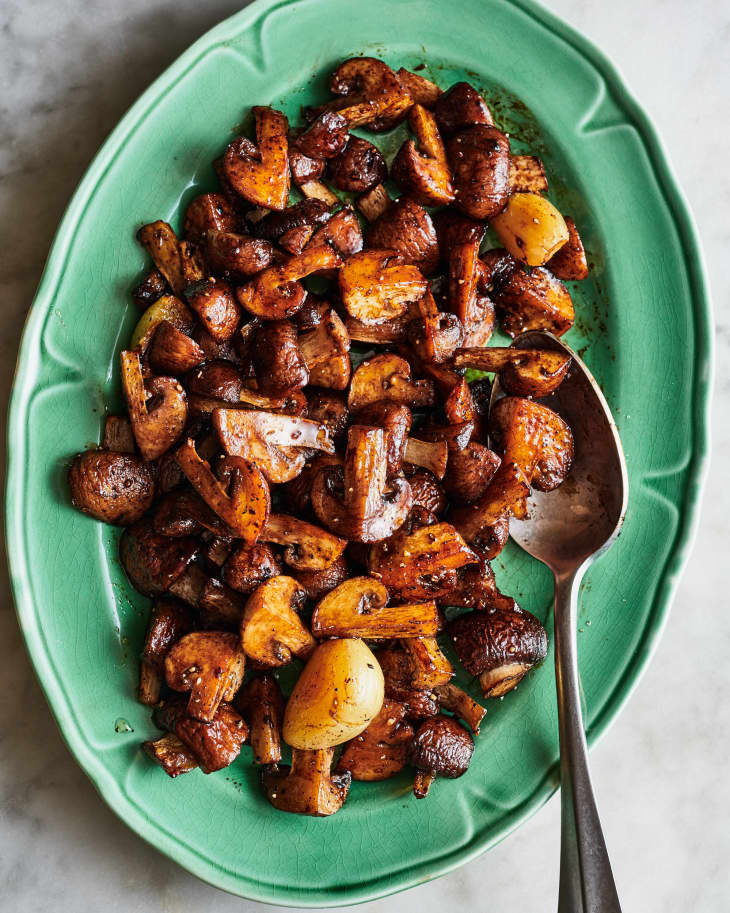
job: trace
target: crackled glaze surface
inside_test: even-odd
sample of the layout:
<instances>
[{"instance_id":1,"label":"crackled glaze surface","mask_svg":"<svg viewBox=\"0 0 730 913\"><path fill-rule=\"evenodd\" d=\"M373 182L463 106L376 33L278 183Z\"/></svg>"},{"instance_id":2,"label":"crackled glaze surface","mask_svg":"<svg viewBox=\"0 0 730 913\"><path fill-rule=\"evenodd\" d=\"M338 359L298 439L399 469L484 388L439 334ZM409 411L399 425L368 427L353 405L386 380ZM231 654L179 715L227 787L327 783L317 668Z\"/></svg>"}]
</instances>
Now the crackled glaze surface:
<instances>
[{"instance_id":1,"label":"crackled glaze surface","mask_svg":"<svg viewBox=\"0 0 730 913\"><path fill-rule=\"evenodd\" d=\"M176 225L188 199L212 185L211 165L251 103L274 100L294 116L300 104L324 95L323 75L335 60L353 53L374 53L393 63L416 65L428 48L426 74L444 85L468 77L482 86L516 145L544 154L555 201L581 225L594 266L593 276L575 293L580 320L566 340L580 349L606 391L624 440L632 486L630 516L618 545L592 571L583 601L590 632L580 643L589 732L595 738L616 713L658 636L683 555L705 439L707 319L691 230L645 123L609 72L586 55L576 38L519 3L467 1L445 35L437 0L418 0L389 7L386 36L381 3L353 7L345 28L336 0L300 0L251 6L197 43L135 106L103 149L74 198L58 236L26 333L11 422L8 530L19 615L36 668L70 747L109 803L135 830L197 874L226 889L264 900L320 906L378 896L440 874L493 844L543 802L555 786L557 739L552 671L548 662L508 699L492 708L468 777L440 785L426 805L408 798L406 777L375 786L357 784L343 812L328 821L282 818L261 797L248 756L224 773L206 778L196 773L171 784L136 749L141 736L153 731L147 712L132 701L146 602L128 587L116 559L117 533L71 511L63 483L68 455L98 440L104 408L118 399L116 356L135 319L126 293L144 264L132 232L138 223L165 216ZM496 567L503 587L549 624L551 583L546 572L512 546ZM115 732L117 718L125 717L133 732ZM518 94L531 109L514 106Z\"/></svg>"}]
</instances>

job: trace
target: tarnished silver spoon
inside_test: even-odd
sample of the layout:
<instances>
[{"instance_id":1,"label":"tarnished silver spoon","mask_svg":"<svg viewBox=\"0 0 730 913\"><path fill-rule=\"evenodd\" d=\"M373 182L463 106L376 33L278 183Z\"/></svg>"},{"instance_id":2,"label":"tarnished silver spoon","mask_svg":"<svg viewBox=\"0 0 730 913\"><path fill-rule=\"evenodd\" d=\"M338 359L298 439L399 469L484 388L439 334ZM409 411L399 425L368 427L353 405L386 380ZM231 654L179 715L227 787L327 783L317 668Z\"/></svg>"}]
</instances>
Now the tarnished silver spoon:
<instances>
[{"instance_id":1,"label":"tarnished silver spoon","mask_svg":"<svg viewBox=\"0 0 730 913\"><path fill-rule=\"evenodd\" d=\"M620 913L620 907L591 784L580 700L577 649L578 594L584 574L596 558L608 549L619 534L627 510L628 478L622 446L610 409L597 383L579 357L565 344L547 332L530 331L522 334L512 343L515 347L548 349L568 353L573 359L568 375L555 393L541 401L567 421L575 438L575 462L563 485L550 492L533 491L529 501L529 519L510 522L510 534L517 544L552 570L555 580L554 624L555 658L561 761L561 847L558 913ZM496 381L491 402L502 394Z\"/></svg>"}]
</instances>

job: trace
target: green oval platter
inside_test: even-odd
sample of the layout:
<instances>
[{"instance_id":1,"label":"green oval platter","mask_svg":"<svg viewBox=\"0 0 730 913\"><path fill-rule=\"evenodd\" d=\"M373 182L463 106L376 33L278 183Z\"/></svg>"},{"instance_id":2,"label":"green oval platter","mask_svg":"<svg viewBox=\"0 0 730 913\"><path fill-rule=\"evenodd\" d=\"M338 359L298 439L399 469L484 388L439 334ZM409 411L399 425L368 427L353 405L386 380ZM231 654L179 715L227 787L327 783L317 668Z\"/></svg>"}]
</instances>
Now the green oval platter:
<instances>
[{"instance_id":1,"label":"green oval platter","mask_svg":"<svg viewBox=\"0 0 730 913\"><path fill-rule=\"evenodd\" d=\"M23 337L9 418L6 536L19 619L34 666L67 744L108 805L145 840L206 881L247 898L286 905L331 906L373 899L442 875L494 845L540 807L558 786L558 743L552 657L502 702L492 702L468 774L457 781L439 780L423 802L413 799L406 774L381 784L355 784L343 811L326 820L289 816L270 808L259 789L249 747L232 767L207 777L197 771L173 781L141 754L139 742L155 733L148 710L134 701L138 659L148 606L128 585L117 559L118 532L72 510L64 478L70 454L99 442L105 411L119 408L118 351L128 339L136 316L129 294L146 262L133 237L139 224L163 217L177 227L191 197L215 186L212 165L256 104L280 104L294 121L302 104L326 99L326 76L340 59L367 53L419 71L445 87L462 78L479 85L516 149L543 157L551 182L550 197L581 227L592 267L591 278L572 288L579 319L565 339L580 351L605 391L621 432L630 474L629 512L622 536L590 572L582 597L579 645L588 737L593 743L621 709L657 643L692 536L706 465L711 358L710 307L697 235L656 133L610 63L582 37L529 0L410 0L351 3L340 0L258 0L202 37L147 90L108 138L80 184L58 230ZM501 586L551 627L552 582L546 570L511 543L495 565ZM377 140L391 153L404 137L403 127Z\"/></svg>"}]
</instances>

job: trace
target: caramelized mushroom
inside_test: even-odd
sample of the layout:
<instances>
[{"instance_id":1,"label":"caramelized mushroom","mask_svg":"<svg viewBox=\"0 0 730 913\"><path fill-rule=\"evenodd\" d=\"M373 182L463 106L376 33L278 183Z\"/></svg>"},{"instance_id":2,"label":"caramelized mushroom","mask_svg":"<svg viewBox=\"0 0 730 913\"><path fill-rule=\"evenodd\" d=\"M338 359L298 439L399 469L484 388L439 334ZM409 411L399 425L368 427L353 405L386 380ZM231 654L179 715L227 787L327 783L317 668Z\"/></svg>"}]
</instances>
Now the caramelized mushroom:
<instances>
[{"instance_id":1,"label":"caramelized mushroom","mask_svg":"<svg viewBox=\"0 0 730 913\"><path fill-rule=\"evenodd\" d=\"M184 773L198 768L198 763L194 755L174 733L168 733L156 740L143 742L142 747L147 756L160 766L170 778L175 778Z\"/></svg>"},{"instance_id":2,"label":"caramelized mushroom","mask_svg":"<svg viewBox=\"0 0 730 913\"><path fill-rule=\"evenodd\" d=\"M384 677L386 699L392 699L404 703L407 709L406 714L410 719L421 719L436 715L439 711L438 700L435 693L430 689L416 689L413 683L413 668L409 657L402 648L389 646L385 649L378 650L376 655Z\"/></svg>"},{"instance_id":3,"label":"caramelized mushroom","mask_svg":"<svg viewBox=\"0 0 730 913\"><path fill-rule=\"evenodd\" d=\"M447 155L452 174L452 180L455 196L455 205L466 215L475 219L490 219L500 212L507 204L509 193L509 141L506 135L493 126L477 125L454 136L447 142Z\"/></svg>"},{"instance_id":4,"label":"caramelized mushroom","mask_svg":"<svg viewBox=\"0 0 730 913\"><path fill-rule=\"evenodd\" d=\"M547 636L544 628L537 618L516 606L512 609L496 609L492 611L471 612L461 616L450 623L447 629L452 638L459 659L470 674L478 676L485 697L500 697L516 686L529 669L544 659L547 654Z\"/></svg>"},{"instance_id":5,"label":"caramelized mushroom","mask_svg":"<svg viewBox=\"0 0 730 913\"><path fill-rule=\"evenodd\" d=\"M311 182L318 182L324 173L325 163L323 160L310 158L296 149L293 148L289 150L289 163L291 175L291 179L295 186L300 187Z\"/></svg>"},{"instance_id":6,"label":"caramelized mushroom","mask_svg":"<svg viewBox=\"0 0 730 913\"><path fill-rule=\"evenodd\" d=\"M120 540L120 559L130 581L139 592L147 596L155 596L166 592L181 575L198 550L198 542L190 537L172 538L158 534L153 529L151 522L148 518L139 521L132 526L126 528Z\"/></svg>"},{"instance_id":7,"label":"caramelized mushroom","mask_svg":"<svg viewBox=\"0 0 730 913\"><path fill-rule=\"evenodd\" d=\"M350 420L350 415L346 401L341 393L318 390L314 390L308 397L308 407L307 414L310 420L320 423L327 428L331 439L336 442L345 432Z\"/></svg>"},{"instance_id":8,"label":"caramelized mushroom","mask_svg":"<svg viewBox=\"0 0 730 913\"><path fill-rule=\"evenodd\" d=\"M248 730L245 722L232 706L226 703L221 703L211 722L203 722L186 714L184 700L173 700L166 703L165 707L155 713L160 728L168 729L178 737L192 757L194 757L203 772L209 774L228 766L237 759L248 734Z\"/></svg>"},{"instance_id":9,"label":"caramelized mushroom","mask_svg":"<svg viewBox=\"0 0 730 913\"><path fill-rule=\"evenodd\" d=\"M298 343L302 360L307 369L313 369L335 356L346 354L350 348L350 339L344 324L334 310L328 310L316 327L300 335Z\"/></svg>"},{"instance_id":10,"label":"caramelized mushroom","mask_svg":"<svg viewBox=\"0 0 730 913\"><path fill-rule=\"evenodd\" d=\"M526 503L530 490L529 484L521 468L513 461L504 459L481 498L466 506L453 509L449 512L449 517L464 539L490 559L496 556L506 542L508 531L507 521L512 515L520 519L526 517L527 507Z\"/></svg>"},{"instance_id":11,"label":"caramelized mushroom","mask_svg":"<svg viewBox=\"0 0 730 913\"><path fill-rule=\"evenodd\" d=\"M157 269L167 282L175 295L179 296L183 293L188 283L188 271L186 267L184 254L177 236L169 224L161 220L157 220L140 228L137 234L137 238L151 257Z\"/></svg>"},{"instance_id":12,"label":"caramelized mushroom","mask_svg":"<svg viewBox=\"0 0 730 913\"><path fill-rule=\"evenodd\" d=\"M419 74L409 71L404 68L400 68L397 72L397 76L400 83L403 88L411 97L414 103L430 108L434 105L442 94L442 90L434 83Z\"/></svg>"},{"instance_id":13,"label":"caramelized mushroom","mask_svg":"<svg viewBox=\"0 0 730 913\"><path fill-rule=\"evenodd\" d=\"M464 329L464 346L485 346L491 337L494 324L494 309L490 299L483 294L482 267L478 257L479 245L477 241L471 241L464 244L453 245L449 260L449 275L448 296L450 308L459 319Z\"/></svg>"},{"instance_id":14,"label":"caramelized mushroom","mask_svg":"<svg viewBox=\"0 0 730 913\"><path fill-rule=\"evenodd\" d=\"M272 241L279 241L288 232L296 228L309 227L313 229L326 223L331 216L330 208L320 200L312 199L306 199L279 211L272 211L267 214L256 223L255 231L258 237L265 238Z\"/></svg>"},{"instance_id":15,"label":"caramelized mushroom","mask_svg":"<svg viewBox=\"0 0 730 913\"><path fill-rule=\"evenodd\" d=\"M226 558L222 572L224 581L234 589L245 594L249 594L265 581L282 573L282 567L276 556L266 544L257 543L253 545L239 547Z\"/></svg>"},{"instance_id":16,"label":"caramelized mushroom","mask_svg":"<svg viewBox=\"0 0 730 913\"><path fill-rule=\"evenodd\" d=\"M192 339L169 322L165 320L158 325L148 352L150 365L153 370L161 374L178 375L186 373L205 360L205 354L202 348Z\"/></svg>"},{"instance_id":17,"label":"caramelized mushroom","mask_svg":"<svg viewBox=\"0 0 730 913\"><path fill-rule=\"evenodd\" d=\"M409 436L406 444L404 458L406 462L427 469L437 478L442 479L446 471L448 458L448 445L443 441L431 442L419 440Z\"/></svg>"},{"instance_id":18,"label":"caramelized mushroom","mask_svg":"<svg viewBox=\"0 0 730 913\"><path fill-rule=\"evenodd\" d=\"M405 471L411 487L414 508L418 506L427 510L438 516L445 510L446 504L445 492L434 475L429 470L418 469L414 472Z\"/></svg>"},{"instance_id":19,"label":"caramelized mushroom","mask_svg":"<svg viewBox=\"0 0 730 913\"><path fill-rule=\"evenodd\" d=\"M210 267L215 273L220 273L233 281L243 281L267 268L272 263L274 248L269 241L229 231L209 230L206 234L205 244L206 256Z\"/></svg>"},{"instance_id":20,"label":"caramelized mushroom","mask_svg":"<svg viewBox=\"0 0 730 913\"><path fill-rule=\"evenodd\" d=\"M167 598L157 600L153 606L149 622L141 660L138 696L141 703L152 706L159 702L161 685L164 675L164 662L167 654L176 641L193 629L193 619L189 608L177 600Z\"/></svg>"},{"instance_id":21,"label":"caramelized mushroom","mask_svg":"<svg viewBox=\"0 0 730 913\"><path fill-rule=\"evenodd\" d=\"M330 159L342 152L348 142L349 136L347 120L340 114L330 111L325 111L310 124L306 130L297 137L295 144L298 151L313 159Z\"/></svg>"},{"instance_id":22,"label":"caramelized mushroom","mask_svg":"<svg viewBox=\"0 0 730 913\"><path fill-rule=\"evenodd\" d=\"M145 310L165 294L168 289L166 281L160 272L156 268L151 270L135 288L132 293L133 300L140 310Z\"/></svg>"},{"instance_id":23,"label":"caramelized mushroom","mask_svg":"<svg viewBox=\"0 0 730 913\"><path fill-rule=\"evenodd\" d=\"M499 308L503 311L502 326L506 333L514 337L528 330L537 329L546 330L558 336L564 334L573 324L575 317L574 306L567 288L545 267L538 267L529 271L515 270L501 286L495 300Z\"/></svg>"},{"instance_id":24,"label":"caramelized mushroom","mask_svg":"<svg viewBox=\"0 0 730 913\"><path fill-rule=\"evenodd\" d=\"M284 707L284 700L278 682L271 673L263 673L250 680L239 692L235 701L235 706L249 725L250 740L255 763L264 765L277 764L282 758L281 743L281 731Z\"/></svg>"},{"instance_id":25,"label":"caramelized mushroom","mask_svg":"<svg viewBox=\"0 0 730 913\"><path fill-rule=\"evenodd\" d=\"M445 148L440 136L434 115L426 107L416 104L411 108L408 118L410 126L416 137L416 141L406 140L393 162L392 175L406 193L425 206L449 205L455 198Z\"/></svg>"},{"instance_id":26,"label":"caramelized mushroom","mask_svg":"<svg viewBox=\"0 0 730 913\"><path fill-rule=\"evenodd\" d=\"M546 266L559 280L581 280L586 278L589 272L587 260L583 244L575 223L572 218L565 215L564 219L568 233L568 240L547 262Z\"/></svg>"},{"instance_id":27,"label":"caramelized mushroom","mask_svg":"<svg viewBox=\"0 0 730 913\"><path fill-rule=\"evenodd\" d=\"M354 780L371 782L388 779L402 770L407 760L408 746L414 735L413 727L406 721L407 705L386 698L379 713L365 731L346 744L336 767L337 772L349 772Z\"/></svg>"},{"instance_id":28,"label":"caramelized mushroom","mask_svg":"<svg viewBox=\"0 0 730 913\"><path fill-rule=\"evenodd\" d=\"M294 655L302 658L311 654L317 644L299 616L298 612L306 598L306 592L298 582L291 577L281 575L261 583L247 601L241 625L241 640L245 654L256 662L273 667L287 665Z\"/></svg>"},{"instance_id":29,"label":"caramelized mushroom","mask_svg":"<svg viewBox=\"0 0 730 913\"><path fill-rule=\"evenodd\" d=\"M195 368L185 379L185 384L192 404L194 396L214 399L230 403L240 403L244 387L243 378L240 371L230 362L220 359L213 359Z\"/></svg>"},{"instance_id":30,"label":"caramelized mushroom","mask_svg":"<svg viewBox=\"0 0 730 913\"><path fill-rule=\"evenodd\" d=\"M223 166L226 177L235 191L255 206L259 206L280 211L286 207L289 189L288 144L287 136L288 124L286 117L280 112L268 107L256 106L252 108L256 123L257 146L252 149L250 141L241 142L237 140L230 144L224 156Z\"/></svg>"},{"instance_id":31,"label":"caramelized mushroom","mask_svg":"<svg viewBox=\"0 0 730 913\"><path fill-rule=\"evenodd\" d=\"M345 206L336 213L320 228L313 235L307 246L312 247L325 244L329 245L343 258L349 257L361 251L363 246L363 236L359 221L353 210L349 206Z\"/></svg>"},{"instance_id":32,"label":"caramelized mushroom","mask_svg":"<svg viewBox=\"0 0 730 913\"><path fill-rule=\"evenodd\" d=\"M407 196L402 196L388 207L370 226L367 232L367 242L370 247L394 251L400 254L405 262L417 266L424 275L430 275L436 270L440 257L437 237L433 222L428 212L419 203Z\"/></svg>"},{"instance_id":33,"label":"caramelized mushroom","mask_svg":"<svg viewBox=\"0 0 730 913\"><path fill-rule=\"evenodd\" d=\"M448 264L453 247L471 242L476 242L478 251L486 232L486 225L484 221L472 219L458 212L452 206L438 211L433 218L434 225L441 257L444 262Z\"/></svg>"},{"instance_id":34,"label":"caramelized mushroom","mask_svg":"<svg viewBox=\"0 0 730 913\"><path fill-rule=\"evenodd\" d=\"M187 207L184 223L184 232L187 240L197 243L204 243L208 231L235 232L237 225L237 217L232 207L224 195L217 193L205 193L195 198Z\"/></svg>"},{"instance_id":35,"label":"caramelized mushroom","mask_svg":"<svg viewBox=\"0 0 730 913\"><path fill-rule=\"evenodd\" d=\"M282 811L320 817L331 815L338 811L345 802L351 781L351 776L348 772L332 774L331 770L334 748L316 750L292 749L292 766L269 767L262 770L262 782L265 795L273 806Z\"/></svg>"},{"instance_id":36,"label":"caramelized mushroom","mask_svg":"<svg viewBox=\"0 0 730 913\"><path fill-rule=\"evenodd\" d=\"M554 351L517 348L489 347L491 348L464 348L456 351L453 362L456 367L476 368L500 374L500 383L507 393L517 396L544 397L555 391L560 385L567 374L571 361L570 356Z\"/></svg>"},{"instance_id":37,"label":"caramelized mushroom","mask_svg":"<svg viewBox=\"0 0 730 913\"><path fill-rule=\"evenodd\" d=\"M449 682L438 686L434 689L438 697L441 708L451 712L457 717L467 723L475 736L479 735L481 723L488 710L472 699L470 695L454 684Z\"/></svg>"},{"instance_id":38,"label":"caramelized mushroom","mask_svg":"<svg viewBox=\"0 0 730 913\"><path fill-rule=\"evenodd\" d=\"M434 105L434 112L439 128L445 136L449 136L472 125L483 125L492 126L494 122L490 111L483 97L469 84L465 82L459 82L438 97Z\"/></svg>"},{"instance_id":39,"label":"caramelized mushroom","mask_svg":"<svg viewBox=\"0 0 730 913\"><path fill-rule=\"evenodd\" d=\"M343 150L328 162L328 174L333 185L342 191L353 192L364 192L385 181L387 177L387 167L381 153L373 144L361 138L352 135Z\"/></svg>"},{"instance_id":40,"label":"caramelized mushroom","mask_svg":"<svg viewBox=\"0 0 730 913\"><path fill-rule=\"evenodd\" d=\"M170 377L156 377L145 384L137 351L121 351L122 382L136 443L144 459L150 461L158 458L174 444L182 433L187 417L187 403L184 390L178 381Z\"/></svg>"},{"instance_id":41,"label":"caramelized mushroom","mask_svg":"<svg viewBox=\"0 0 730 913\"><path fill-rule=\"evenodd\" d=\"M383 400L379 400L366 406L357 412L356 419L358 424L378 426L386 432L387 476L400 472L406 453L409 439L408 434L411 428L412 418L410 409L406 406Z\"/></svg>"},{"instance_id":42,"label":"caramelized mushroom","mask_svg":"<svg viewBox=\"0 0 730 913\"><path fill-rule=\"evenodd\" d=\"M185 635L169 650L165 658L165 675L168 686L174 690L190 693L186 714L197 720L211 723L222 700L230 703L238 690L243 679L245 660L236 635L223 632L207 631L197 631Z\"/></svg>"},{"instance_id":43,"label":"caramelized mushroom","mask_svg":"<svg viewBox=\"0 0 730 913\"><path fill-rule=\"evenodd\" d=\"M426 292L427 282L417 267L405 263L404 258L392 250L373 250L364 251L349 258L339 271L339 286L344 307L351 316L364 323L378 323L397 317L406 310L409 302L418 300Z\"/></svg>"},{"instance_id":44,"label":"caramelized mushroom","mask_svg":"<svg viewBox=\"0 0 730 913\"><path fill-rule=\"evenodd\" d=\"M392 354L382 354L362 362L355 372L352 379L348 399L349 408L353 411L357 411L372 403L382 400L403 404L415 408L433 405L435 398L433 384L427 380L412 381L410 365L406 360Z\"/></svg>"},{"instance_id":45,"label":"caramelized mushroom","mask_svg":"<svg viewBox=\"0 0 730 913\"><path fill-rule=\"evenodd\" d=\"M357 205L365 218L370 222L374 222L378 217L382 215L391 204L391 200L383 184L377 184L358 198Z\"/></svg>"},{"instance_id":46,"label":"caramelized mushroom","mask_svg":"<svg viewBox=\"0 0 730 913\"><path fill-rule=\"evenodd\" d=\"M474 744L467 730L452 718L439 715L424 720L417 729L409 751L409 763L431 779L436 775L453 779L462 776L468 768L473 754ZM419 777L416 782L422 788L413 790L417 798L424 798L430 784Z\"/></svg>"},{"instance_id":47,"label":"caramelized mushroom","mask_svg":"<svg viewBox=\"0 0 730 913\"><path fill-rule=\"evenodd\" d=\"M150 465L134 454L97 450L90 450L75 456L68 470L68 481L73 506L96 519L113 524L125 526L135 522L147 511L153 501L155 490L155 479Z\"/></svg>"},{"instance_id":48,"label":"caramelized mushroom","mask_svg":"<svg viewBox=\"0 0 730 913\"><path fill-rule=\"evenodd\" d=\"M339 538L312 524L294 517L281 514L271 514L262 537L267 541L286 546L283 559L294 571L320 571L330 567L342 554L347 544L347 540Z\"/></svg>"},{"instance_id":49,"label":"caramelized mushroom","mask_svg":"<svg viewBox=\"0 0 730 913\"><path fill-rule=\"evenodd\" d=\"M412 672L411 681L416 689L432 690L450 681L454 674L452 666L441 650L435 637L422 636L411 638L402 638L401 644L409 658Z\"/></svg>"},{"instance_id":50,"label":"caramelized mushroom","mask_svg":"<svg viewBox=\"0 0 730 913\"><path fill-rule=\"evenodd\" d=\"M451 501L457 504L465 504L473 502L483 495L500 465L501 461L498 455L484 445L471 440L463 449L454 448L450 453L448 466L443 481L444 488Z\"/></svg>"},{"instance_id":51,"label":"caramelized mushroom","mask_svg":"<svg viewBox=\"0 0 730 913\"><path fill-rule=\"evenodd\" d=\"M383 62L371 57L359 57L347 60L338 67L330 77L329 86L333 94L344 97L345 107L340 107L339 112L346 120L350 128L367 125L371 130L378 132L390 130L404 118L413 101L404 89L394 71Z\"/></svg>"},{"instance_id":52,"label":"caramelized mushroom","mask_svg":"<svg viewBox=\"0 0 730 913\"><path fill-rule=\"evenodd\" d=\"M137 451L131 424L127 416L108 415L105 420L104 432L102 442L102 448L107 451L132 454Z\"/></svg>"},{"instance_id":53,"label":"caramelized mushroom","mask_svg":"<svg viewBox=\"0 0 730 913\"><path fill-rule=\"evenodd\" d=\"M305 386L309 380L306 360L298 342L297 328L287 320L265 321L255 332L251 355L259 389L263 394L274 397L281 396L292 390Z\"/></svg>"},{"instance_id":54,"label":"caramelized mushroom","mask_svg":"<svg viewBox=\"0 0 730 913\"><path fill-rule=\"evenodd\" d=\"M312 601L317 601L349 578L348 565L344 555L340 555L335 561L326 568L319 570L296 570L296 578L306 590L308 599Z\"/></svg>"}]
</instances>

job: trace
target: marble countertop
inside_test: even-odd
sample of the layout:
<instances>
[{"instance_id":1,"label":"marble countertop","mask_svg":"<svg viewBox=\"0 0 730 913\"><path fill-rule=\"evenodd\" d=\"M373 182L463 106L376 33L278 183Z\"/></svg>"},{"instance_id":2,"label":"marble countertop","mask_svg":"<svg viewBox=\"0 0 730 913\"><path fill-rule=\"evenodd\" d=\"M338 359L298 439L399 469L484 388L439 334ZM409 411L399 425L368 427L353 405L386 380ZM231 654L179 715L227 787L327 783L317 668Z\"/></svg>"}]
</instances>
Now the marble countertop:
<instances>
[{"instance_id":1,"label":"marble countertop","mask_svg":"<svg viewBox=\"0 0 730 913\"><path fill-rule=\"evenodd\" d=\"M730 755L730 706L724 698L730 688L730 590L724 578L730 544L730 489L726 477L730 444L730 273L726 267L730 243L730 121L730 8L725 0L653 0L644 4L629 0L552 0L549 5L611 55L660 129L702 233L716 309L718 375L714 407L714 461L694 552L681 584L667 630L648 671L619 719L591 756L602 819L625 911L725 911L730 893L727 760ZM0 270L0 404L6 406L20 332L58 221L77 183L98 146L138 94L199 35L242 5L232 0L124 0L90 0L82 6L71 0L5 0L0 10L0 204L3 213ZM3 560L0 564L0 642L5 656L0 673L0 908L31 913L76 913L77 909L154 913L219 912L260 908L203 884L146 845L109 811L65 748L36 681L17 628ZM393 913L450 908L537 911L556 908L560 804L555 797L533 819L490 853L440 880L365 907Z\"/></svg>"}]
</instances>

